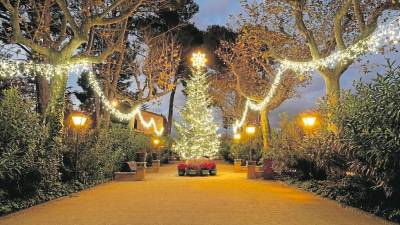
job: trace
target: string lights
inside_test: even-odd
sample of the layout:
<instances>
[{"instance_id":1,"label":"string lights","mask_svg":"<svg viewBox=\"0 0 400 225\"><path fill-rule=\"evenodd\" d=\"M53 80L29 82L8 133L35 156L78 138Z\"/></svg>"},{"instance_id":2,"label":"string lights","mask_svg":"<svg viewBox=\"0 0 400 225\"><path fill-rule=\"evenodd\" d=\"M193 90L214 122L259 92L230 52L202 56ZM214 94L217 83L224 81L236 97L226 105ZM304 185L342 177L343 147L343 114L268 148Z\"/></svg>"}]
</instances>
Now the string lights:
<instances>
[{"instance_id":1,"label":"string lights","mask_svg":"<svg viewBox=\"0 0 400 225\"><path fill-rule=\"evenodd\" d=\"M89 72L88 73L89 83L94 92L98 95L107 111L108 111L120 121L129 121L135 118L146 128L148 129L152 128L157 136L163 135L164 127L158 128L156 123L154 119L152 118L148 121L145 120L142 114L140 109L141 105L134 108L131 112L127 113L122 113L108 100L96 79L96 78L89 65L88 64L60 65L42 64L38 64L31 62L0 60L0 77L9 78L26 75L33 76L41 76L46 78L49 80L53 77L59 75L69 73L74 73L79 74L85 71Z\"/></svg>"},{"instance_id":2,"label":"string lights","mask_svg":"<svg viewBox=\"0 0 400 225\"><path fill-rule=\"evenodd\" d=\"M372 35L365 39L360 41L343 51L338 51L325 58L314 60L307 62L297 62L284 59L280 61L281 65L277 71L276 76L265 98L259 104L247 98L244 110L240 119L236 121L233 127L234 134L243 125L247 117L249 110L260 111L268 106L275 95L283 79L284 73L288 70L292 70L299 74L303 74L321 68L334 68L337 64L352 60L368 52L372 53L376 53L383 47L389 44L394 45L399 44L400 30L400 16L392 16L389 11L387 18L381 19L381 21L387 21L380 24ZM153 118L148 121L145 120L140 110L140 105L128 113L122 113L108 100L97 81L95 76L87 63L56 65L46 64L39 64L32 62L4 60L0 60L0 78L9 78L26 75L33 76L41 76L50 80L53 77L62 74L77 72L88 71L90 87L97 93L106 109L119 120L128 121L136 117L138 118L145 128L153 128L155 132L158 136L162 135L164 128L158 128ZM199 69L205 66L206 60L205 56L198 53L193 53L193 68ZM395 19L389 20L388 18L395 18Z\"/></svg>"},{"instance_id":3,"label":"string lights","mask_svg":"<svg viewBox=\"0 0 400 225\"><path fill-rule=\"evenodd\" d=\"M359 41L345 50L336 52L325 58L304 62L297 62L284 59L280 61L281 65L276 74L275 78L267 95L260 103L256 103L249 99L247 99L244 110L241 116L241 118L234 123L233 128L234 133L237 133L238 129L244 125L249 110L260 111L268 106L275 95L279 86L280 86L285 71L292 70L298 74L302 74L313 71L320 68L334 68L339 63L344 63L353 60L362 55L368 52L373 53L378 53L381 48L389 44L391 45L395 45L399 43L400 35L400 16L398 16L394 19L390 20L388 18L393 18L389 11L387 18L381 19L384 21L388 21L380 24L374 32L367 38Z\"/></svg>"}]
</instances>

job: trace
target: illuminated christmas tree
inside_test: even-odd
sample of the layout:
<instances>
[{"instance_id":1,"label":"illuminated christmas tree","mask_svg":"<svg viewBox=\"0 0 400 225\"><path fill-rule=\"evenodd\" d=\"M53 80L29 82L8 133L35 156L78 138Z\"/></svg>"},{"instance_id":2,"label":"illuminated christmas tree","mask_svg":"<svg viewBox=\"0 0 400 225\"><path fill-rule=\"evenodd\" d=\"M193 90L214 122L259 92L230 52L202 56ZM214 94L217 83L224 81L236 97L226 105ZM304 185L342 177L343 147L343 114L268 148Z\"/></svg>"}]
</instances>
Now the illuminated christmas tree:
<instances>
[{"instance_id":1,"label":"illuminated christmas tree","mask_svg":"<svg viewBox=\"0 0 400 225\"><path fill-rule=\"evenodd\" d=\"M177 129L178 137L174 150L184 159L199 159L203 157L214 158L219 151L220 143L217 133L217 125L213 120L212 111L210 107L211 101L208 92L209 85L203 69L205 66L206 59L204 54L200 53L195 53L192 58L193 68L193 74L187 84L186 90L187 96L187 100L183 108L179 112L182 119L182 123L175 123Z\"/></svg>"}]
</instances>

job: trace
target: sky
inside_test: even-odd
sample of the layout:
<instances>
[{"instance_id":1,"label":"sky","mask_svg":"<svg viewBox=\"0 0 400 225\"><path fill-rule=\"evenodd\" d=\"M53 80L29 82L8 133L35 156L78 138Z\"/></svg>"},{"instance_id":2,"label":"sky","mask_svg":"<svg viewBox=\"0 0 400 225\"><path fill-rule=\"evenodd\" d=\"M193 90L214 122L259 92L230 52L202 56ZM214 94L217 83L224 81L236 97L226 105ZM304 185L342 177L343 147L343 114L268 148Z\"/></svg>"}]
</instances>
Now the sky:
<instances>
[{"instance_id":1,"label":"sky","mask_svg":"<svg viewBox=\"0 0 400 225\"><path fill-rule=\"evenodd\" d=\"M297 114L314 108L316 103L325 95L325 87L323 79L319 75L314 73L311 82L304 88L299 88L299 97L288 100L275 110L270 113L270 118L271 126L276 127L279 125L279 114L285 112L292 116ZM197 0L199 7L199 11L192 20L195 25L201 29L205 30L208 25L218 24L221 25L226 25L229 21L229 15L236 15L241 12L240 0ZM384 56L374 55L368 55L361 58L360 62L354 63L343 75L341 79L341 87L345 89L351 88L354 81L359 81L360 79L365 82L370 81L378 72L382 73L383 69L382 65L386 62ZM168 112L169 94L157 101L148 103L149 110L154 112L164 114L167 118ZM182 87L178 86L175 98L174 109L174 118L179 119L178 110L185 104L185 98L182 92ZM373 72L366 74L364 73L361 65L366 63L368 59L368 67ZM221 124L221 116L217 111L214 113L215 121ZM398 54L393 54L389 56L389 58L396 59L400 62L400 58ZM70 84L76 82L76 77L71 76Z\"/></svg>"}]
</instances>

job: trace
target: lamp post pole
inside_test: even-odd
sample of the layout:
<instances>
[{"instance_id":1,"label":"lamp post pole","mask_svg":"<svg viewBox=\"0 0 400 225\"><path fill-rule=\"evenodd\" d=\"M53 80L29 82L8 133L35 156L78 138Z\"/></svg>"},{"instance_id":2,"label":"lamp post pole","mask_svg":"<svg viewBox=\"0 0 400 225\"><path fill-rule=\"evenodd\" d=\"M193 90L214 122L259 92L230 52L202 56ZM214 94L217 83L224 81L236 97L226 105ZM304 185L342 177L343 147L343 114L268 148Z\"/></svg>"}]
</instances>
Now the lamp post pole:
<instances>
[{"instance_id":1,"label":"lamp post pole","mask_svg":"<svg viewBox=\"0 0 400 225\"><path fill-rule=\"evenodd\" d=\"M250 142L256 131L256 128L253 126L248 126L245 128L245 132L247 137L247 141L249 145L249 159L247 163L247 178L250 179L255 179L257 178L256 173L256 161L254 161L252 156L253 154L253 152L252 147Z\"/></svg>"},{"instance_id":2,"label":"lamp post pole","mask_svg":"<svg viewBox=\"0 0 400 225\"><path fill-rule=\"evenodd\" d=\"M79 140L80 132L82 132L85 125L87 121L87 117L83 114L73 114L71 117L72 121L72 125L73 131L75 138L75 152L74 178L75 182L77 181L78 177L78 168L79 148Z\"/></svg>"}]
</instances>

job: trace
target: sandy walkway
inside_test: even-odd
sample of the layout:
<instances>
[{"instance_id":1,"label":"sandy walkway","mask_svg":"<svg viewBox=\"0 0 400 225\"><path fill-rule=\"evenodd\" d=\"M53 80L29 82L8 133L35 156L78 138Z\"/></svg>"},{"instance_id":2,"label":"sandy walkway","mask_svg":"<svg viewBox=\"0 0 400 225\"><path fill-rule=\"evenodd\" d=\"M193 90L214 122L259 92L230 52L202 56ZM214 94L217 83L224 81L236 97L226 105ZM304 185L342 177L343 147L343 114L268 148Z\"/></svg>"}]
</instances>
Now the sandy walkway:
<instances>
[{"instance_id":1,"label":"sandy walkway","mask_svg":"<svg viewBox=\"0 0 400 225\"><path fill-rule=\"evenodd\" d=\"M317 224L366 225L389 224L384 221L351 208L344 208L332 201L326 200L305 192L274 182L247 180L244 173L232 173L233 166L220 164L218 176L202 178L177 177L175 169L175 165L163 166L159 174L149 174L144 182L132 182L122 183L112 182L79 193L71 197L67 197L44 204L1 218L0 225L95 225L99 224L104 225L137 225L141 224L152 225L195 225L249 224L247 225L302 224L312 225Z\"/></svg>"}]
</instances>

